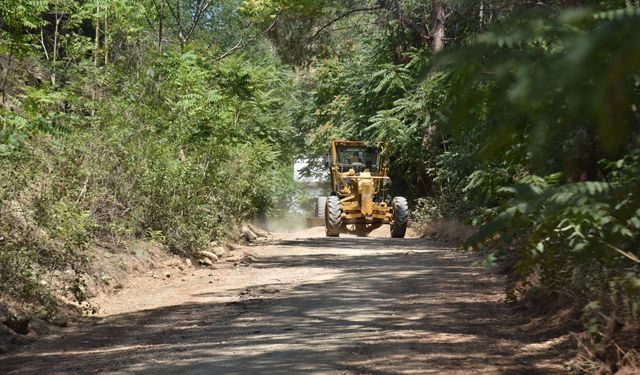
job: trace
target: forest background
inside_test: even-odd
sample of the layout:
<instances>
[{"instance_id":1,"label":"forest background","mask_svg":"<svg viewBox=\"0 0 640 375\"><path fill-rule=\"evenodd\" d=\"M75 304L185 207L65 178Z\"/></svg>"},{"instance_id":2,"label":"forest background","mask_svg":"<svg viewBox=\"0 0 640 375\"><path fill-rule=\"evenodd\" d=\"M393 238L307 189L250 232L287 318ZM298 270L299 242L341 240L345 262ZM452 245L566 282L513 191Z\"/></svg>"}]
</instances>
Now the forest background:
<instances>
[{"instance_id":1,"label":"forest background","mask_svg":"<svg viewBox=\"0 0 640 375\"><path fill-rule=\"evenodd\" d=\"M484 252L487 266L496 263L512 278L508 299L557 310L570 305L583 322L592 356L613 363L638 343L640 295L640 3L636 0L477 0L473 1L439 0L3 0L0 11L0 297L19 299L46 317L58 308L61 296L41 279L54 272L64 279L64 296L81 304L87 299L82 279L95 245L144 238L154 239L176 254L192 256L212 242L231 239L242 220L281 215L297 194L291 167L296 157L324 155L330 138L341 137L388 144L392 149L394 188L410 196L416 224L453 220L479 229L463 246Z\"/></svg>"}]
</instances>

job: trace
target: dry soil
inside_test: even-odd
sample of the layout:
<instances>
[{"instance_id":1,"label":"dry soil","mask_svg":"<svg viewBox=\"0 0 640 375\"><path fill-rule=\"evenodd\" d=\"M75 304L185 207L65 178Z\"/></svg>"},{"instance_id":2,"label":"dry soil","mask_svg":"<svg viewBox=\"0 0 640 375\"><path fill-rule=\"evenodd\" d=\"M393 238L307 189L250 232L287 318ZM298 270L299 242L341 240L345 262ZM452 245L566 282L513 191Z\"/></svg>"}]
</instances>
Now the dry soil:
<instances>
[{"instance_id":1,"label":"dry soil","mask_svg":"<svg viewBox=\"0 0 640 375\"><path fill-rule=\"evenodd\" d=\"M399 239L346 236L326 239L319 229L276 237L269 243L240 248L242 259L222 260L212 269L194 269L182 274L138 277L131 280L118 294L97 301L102 309L99 317L73 324L58 333L0 359L0 373L19 374L67 373L152 374L548 374L565 372L563 353L553 348L555 340L543 341L525 334L520 328L523 319L512 314L504 301L504 281L498 276L471 265L476 258L435 242L414 238Z\"/></svg>"}]
</instances>

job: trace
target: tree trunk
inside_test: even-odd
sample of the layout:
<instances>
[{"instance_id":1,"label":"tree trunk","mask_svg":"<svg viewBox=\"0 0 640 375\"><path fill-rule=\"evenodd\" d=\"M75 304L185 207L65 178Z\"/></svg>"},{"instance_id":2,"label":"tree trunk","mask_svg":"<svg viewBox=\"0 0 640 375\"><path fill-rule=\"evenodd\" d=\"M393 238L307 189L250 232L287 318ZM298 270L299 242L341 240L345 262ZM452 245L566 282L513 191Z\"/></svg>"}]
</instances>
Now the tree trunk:
<instances>
[{"instance_id":1,"label":"tree trunk","mask_svg":"<svg viewBox=\"0 0 640 375\"><path fill-rule=\"evenodd\" d=\"M445 23L444 0L432 0L432 17L431 40L431 49L432 53L436 54L443 50L444 46L445 28ZM425 130L423 137L423 148L426 150L436 145L437 140L433 139L439 134L439 124L436 122L432 122Z\"/></svg>"},{"instance_id":2,"label":"tree trunk","mask_svg":"<svg viewBox=\"0 0 640 375\"><path fill-rule=\"evenodd\" d=\"M179 33L178 38L179 36L180 52L184 53L185 44L184 35L182 24L181 20L182 20L181 16L180 1L178 0L176 2L176 21L178 25Z\"/></svg>"},{"instance_id":3,"label":"tree trunk","mask_svg":"<svg viewBox=\"0 0 640 375\"><path fill-rule=\"evenodd\" d=\"M4 79L2 85L2 102L5 103L6 101L6 88L10 73L11 69L11 65L13 58L14 49L14 45L15 41L12 40L10 46L9 57L7 65L7 70L6 70Z\"/></svg>"},{"instance_id":4,"label":"tree trunk","mask_svg":"<svg viewBox=\"0 0 640 375\"><path fill-rule=\"evenodd\" d=\"M443 50L444 46L445 28L445 19L444 4L444 0L432 0L432 33L431 48L433 53L437 53Z\"/></svg>"},{"instance_id":5,"label":"tree trunk","mask_svg":"<svg viewBox=\"0 0 640 375\"><path fill-rule=\"evenodd\" d=\"M96 10L95 31L95 35L94 56L94 67L97 67L98 61L99 39L99 21L100 7L99 0L96 0Z\"/></svg>"},{"instance_id":6,"label":"tree trunk","mask_svg":"<svg viewBox=\"0 0 640 375\"><path fill-rule=\"evenodd\" d=\"M108 35L108 2L105 6L104 25L103 31L104 37L104 62L105 66L108 64L109 58Z\"/></svg>"},{"instance_id":7,"label":"tree trunk","mask_svg":"<svg viewBox=\"0 0 640 375\"><path fill-rule=\"evenodd\" d=\"M54 16L55 20L54 39L52 55L52 71L51 78L52 86L56 86L56 75L58 50L59 27L62 17L62 15L58 13L57 3L55 9L55 14Z\"/></svg>"},{"instance_id":8,"label":"tree trunk","mask_svg":"<svg viewBox=\"0 0 640 375\"><path fill-rule=\"evenodd\" d=\"M163 29L163 24L164 6L164 2L160 0L159 15L158 13L159 21L158 42L158 49L160 50L162 49Z\"/></svg>"},{"instance_id":9,"label":"tree trunk","mask_svg":"<svg viewBox=\"0 0 640 375\"><path fill-rule=\"evenodd\" d=\"M97 77L98 72L97 71L98 64L99 46L99 31L100 23L99 19L100 9L100 5L99 0L95 0L96 10L95 28L94 55L94 73ZM97 80L95 80L94 85L91 96L93 101L95 101L97 96ZM95 110L92 106L91 113L91 117L95 116Z\"/></svg>"}]
</instances>

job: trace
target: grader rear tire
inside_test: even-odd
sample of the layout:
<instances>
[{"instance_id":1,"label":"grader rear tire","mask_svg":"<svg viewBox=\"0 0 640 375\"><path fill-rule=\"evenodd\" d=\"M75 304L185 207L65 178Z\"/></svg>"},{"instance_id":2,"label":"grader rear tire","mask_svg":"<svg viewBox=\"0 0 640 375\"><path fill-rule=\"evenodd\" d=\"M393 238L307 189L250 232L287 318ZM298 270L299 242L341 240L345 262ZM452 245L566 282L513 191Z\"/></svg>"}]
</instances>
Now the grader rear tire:
<instances>
[{"instance_id":1,"label":"grader rear tire","mask_svg":"<svg viewBox=\"0 0 640 375\"><path fill-rule=\"evenodd\" d=\"M392 203L394 219L390 227L391 237L396 238L403 238L405 237L408 219L408 205L407 200L403 197L395 197Z\"/></svg>"},{"instance_id":2,"label":"grader rear tire","mask_svg":"<svg viewBox=\"0 0 640 375\"><path fill-rule=\"evenodd\" d=\"M320 196L316 198L315 212L315 216L319 218L324 218L325 216L325 210L326 206L327 198L326 196Z\"/></svg>"},{"instance_id":3,"label":"grader rear tire","mask_svg":"<svg viewBox=\"0 0 640 375\"><path fill-rule=\"evenodd\" d=\"M325 213L326 235L330 237L337 237L339 236L342 223L342 219L341 217L342 211L340 205L338 196L331 196L327 198Z\"/></svg>"}]
</instances>

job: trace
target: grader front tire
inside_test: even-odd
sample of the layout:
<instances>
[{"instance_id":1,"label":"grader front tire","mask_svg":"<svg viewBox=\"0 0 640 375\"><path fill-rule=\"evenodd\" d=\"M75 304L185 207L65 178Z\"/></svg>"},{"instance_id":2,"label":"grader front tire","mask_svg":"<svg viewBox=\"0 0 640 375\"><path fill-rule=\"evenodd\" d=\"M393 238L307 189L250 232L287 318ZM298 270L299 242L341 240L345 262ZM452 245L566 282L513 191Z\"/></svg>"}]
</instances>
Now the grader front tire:
<instances>
[{"instance_id":1,"label":"grader front tire","mask_svg":"<svg viewBox=\"0 0 640 375\"><path fill-rule=\"evenodd\" d=\"M391 237L396 238L403 238L405 237L408 219L408 213L409 213L407 200L403 197L395 197L392 203L394 219L390 227Z\"/></svg>"},{"instance_id":2,"label":"grader front tire","mask_svg":"<svg viewBox=\"0 0 640 375\"><path fill-rule=\"evenodd\" d=\"M342 219L341 217L342 211L340 205L338 196L331 196L327 198L325 213L326 235L330 237L337 237L339 236L342 223Z\"/></svg>"}]
</instances>

